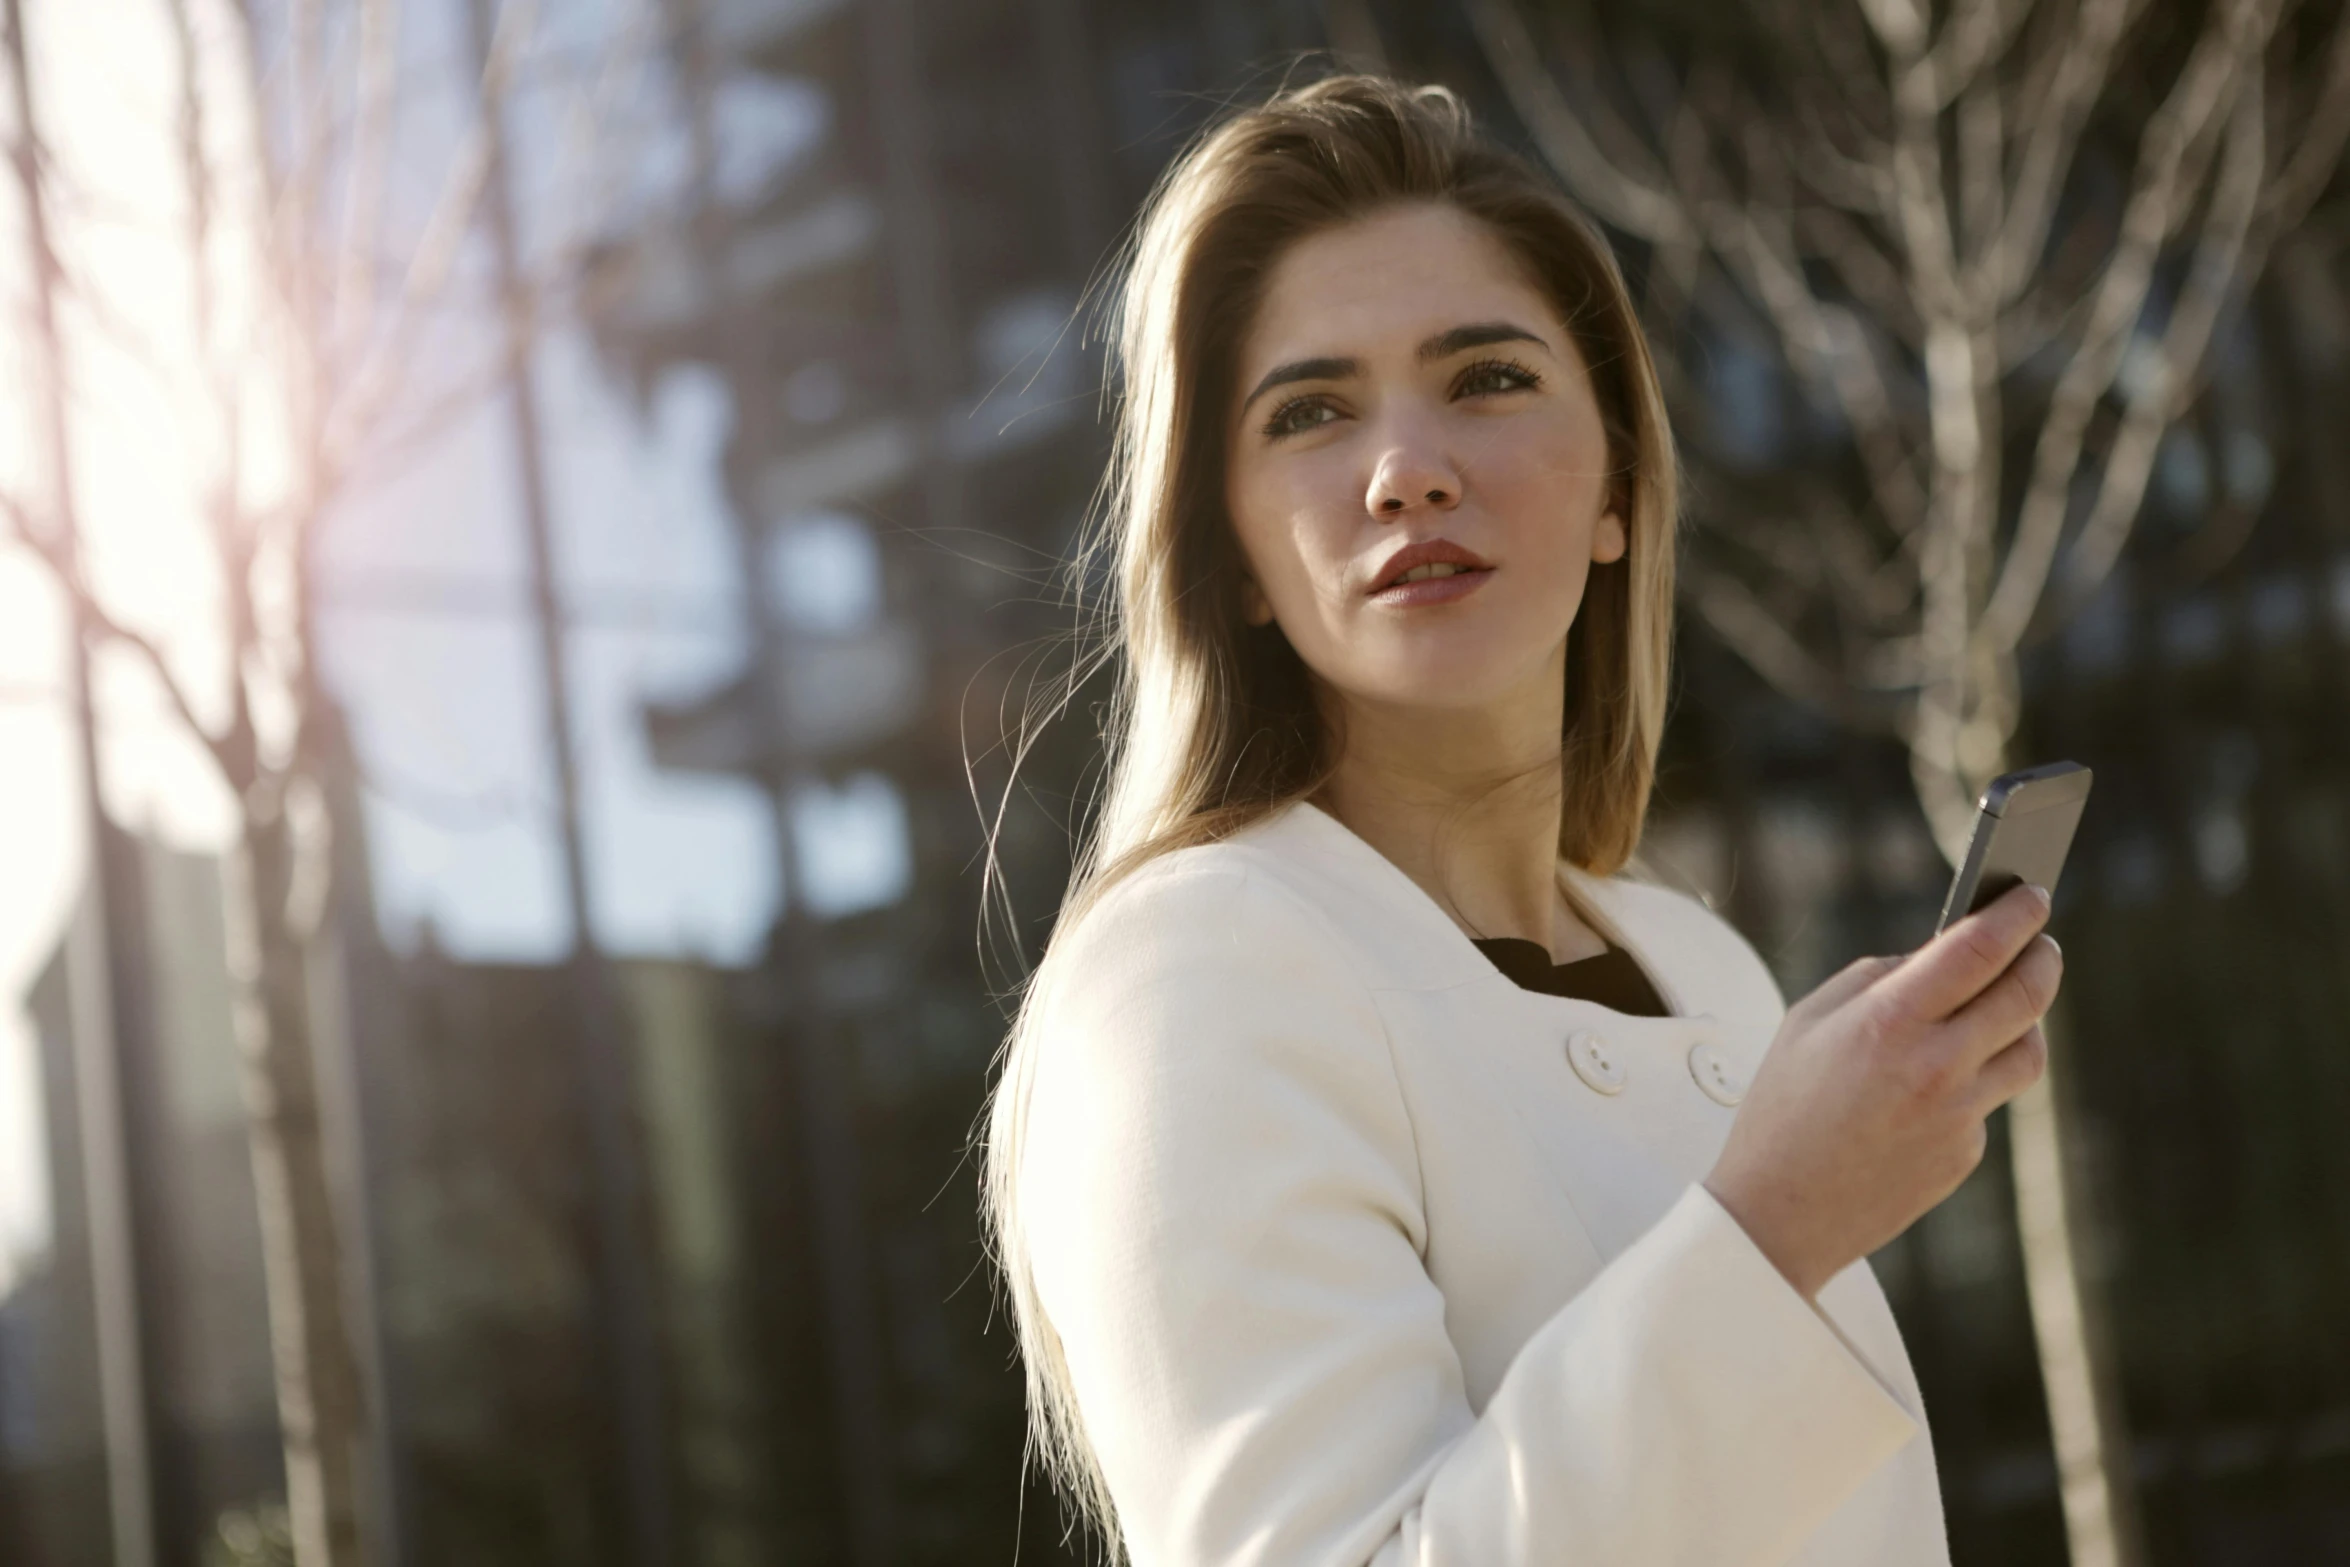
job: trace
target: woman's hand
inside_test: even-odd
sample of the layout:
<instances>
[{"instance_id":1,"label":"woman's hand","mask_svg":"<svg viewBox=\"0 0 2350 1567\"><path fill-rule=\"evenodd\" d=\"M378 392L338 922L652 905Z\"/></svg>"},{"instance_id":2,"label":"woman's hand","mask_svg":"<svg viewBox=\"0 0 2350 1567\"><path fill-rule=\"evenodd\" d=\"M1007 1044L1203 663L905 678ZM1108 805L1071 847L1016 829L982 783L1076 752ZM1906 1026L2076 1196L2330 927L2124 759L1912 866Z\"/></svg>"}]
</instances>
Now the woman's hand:
<instances>
[{"instance_id":1,"label":"woman's hand","mask_svg":"<svg viewBox=\"0 0 2350 1567\"><path fill-rule=\"evenodd\" d=\"M1844 1268L1892 1239L1958 1187L1984 1155L1987 1114L2039 1079L2047 1060L2040 1020L2055 998L2063 966L2058 945L2040 932L2049 912L2044 891L2018 886L1907 956L1863 958L1848 966L1790 1008L1705 1186L1807 1299Z\"/></svg>"}]
</instances>

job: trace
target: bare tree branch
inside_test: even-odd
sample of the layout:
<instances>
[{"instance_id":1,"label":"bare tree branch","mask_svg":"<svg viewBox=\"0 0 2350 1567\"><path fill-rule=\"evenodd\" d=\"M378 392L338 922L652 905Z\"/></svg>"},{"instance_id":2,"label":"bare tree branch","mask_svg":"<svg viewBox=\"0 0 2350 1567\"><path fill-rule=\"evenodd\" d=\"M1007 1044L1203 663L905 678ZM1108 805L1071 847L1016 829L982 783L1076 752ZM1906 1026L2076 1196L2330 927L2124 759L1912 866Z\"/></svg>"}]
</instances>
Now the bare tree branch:
<instances>
[{"instance_id":1,"label":"bare tree branch","mask_svg":"<svg viewBox=\"0 0 2350 1567\"><path fill-rule=\"evenodd\" d=\"M17 497L0 491L0 518L6 521L5 535L41 559L54 583L75 601L91 626L103 639L123 644L133 650L160 685L171 708L191 736L211 752L234 787L241 781L229 771L232 761L243 762L223 736L216 736L197 714L161 647L148 635L116 617L90 587L75 556L64 546L57 530L41 527Z\"/></svg>"},{"instance_id":2,"label":"bare tree branch","mask_svg":"<svg viewBox=\"0 0 2350 1567\"><path fill-rule=\"evenodd\" d=\"M2308 123L2284 166L2273 175L2263 195L2254 228L2264 239L2299 222L2332 179L2341 162L2346 140L2350 140L2350 8L2346 8L2336 23L2324 73Z\"/></svg>"},{"instance_id":3,"label":"bare tree branch","mask_svg":"<svg viewBox=\"0 0 2350 1567\"><path fill-rule=\"evenodd\" d=\"M1806 191L1818 200L1805 202L1804 216L1812 212L1842 213L1865 219L1881 219L1891 207L1892 193L1882 165L1840 144L1827 123L1817 79L1808 76L1786 84L1793 99L1794 127L1801 137L1795 161L1801 165Z\"/></svg>"},{"instance_id":4,"label":"bare tree branch","mask_svg":"<svg viewBox=\"0 0 2350 1567\"><path fill-rule=\"evenodd\" d=\"M2113 567L2139 513L2146 485L2162 438L2190 398L2214 327L2226 303L2238 293L2244 273L2246 241L2259 205L2266 150L2261 78L2255 70L2237 101L2228 138L2229 150L2213 192L2205 228L2184 289L2149 366L2131 390L2120 429L2103 465L2097 497L2071 553L2069 592L2080 598L2093 591Z\"/></svg>"},{"instance_id":5,"label":"bare tree branch","mask_svg":"<svg viewBox=\"0 0 2350 1567\"><path fill-rule=\"evenodd\" d=\"M1866 312L1868 324L1914 351L1923 351L1923 332L1907 282L1894 260L1883 252L1875 236L1836 207L1806 201L1792 215L1794 231L1801 255L1828 263L1856 305Z\"/></svg>"},{"instance_id":6,"label":"bare tree branch","mask_svg":"<svg viewBox=\"0 0 2350 1567\"><path fill-rule=\"evenodd\" d=\"M1856 698L1852 684L1819 663L1808 649L1736 577L1700 567L1686 574L1691 604L1717 637L1774 687L1795 701L1861 728L1886 728L1890 723L1889 710L1871 711Z\"/></svg>"},{"instance_id":7,"label":"bare tree branch","mask_svg":"<svg viewBox=\"0 0 2350 1567\"><path fill-rule=\"evenodd\" d=\"M404 383L414 335L401 329L442 294L486 190L492 146L488 117L507 96L520 54L536 27L536 0L510 0L504 5L480 76L470 126L409 261L400 291L396 316L389 331L381 333L328 414L321 446L325 469L338 472Z\"/></svg>"},{"instance_id":8,"label":"bare tree branch","mask_svg":"<svg viewBox=\"0 0 2350 1567\"><path fill-rule=\"evenodd\" d=\"M1993 244L2002 221L2006 192L2005 178L2006 104L1996 73L1986 69L1976 72L1957 98L1957 130L1960 250L1969 257L1981 254Z\"/></svg>"},{"instance_id":9,"label":"bare tree branch","mask_svg":"<svg viewBox=\"0 0 2350 1567\"><path fill-rule=\"evenodd\" d=\"M167 7L178 50L180 109L177 129L183 180L188 190L187 237L192 335L210 415L209 447L215 454L216 470L204 480L199 502L220 563L227 614L227 644L241 650L256 639L250 578L254 534L239 517L243 388L241 378L218 339L212 257L217 196L213 167L206 145L200 51L187 0L171 0ZM231 714L216 744L247 760L239 766L258 766L258 750L246 674L233 657L227 678Z\"/></svg>"},{"instance_id":10,"label":"bare tree branch","mask_svg":"<svg viewBox=\"0 0 2350 1567\"><path fill-rule=\"evenodd\" d=\"M1961 0L1922 60L1914 67L1931 85L1929 95L1938 112L1951 106L1985 81L2032 9L2031 0Z\"/></svg>"},{"instance_id":11,"label":"bare tree branch","mask_svg":"<svg viewBox=\"0 0 2350 1567\"><path fill-rule=\"evenodd\" d=\"M1777 11L1777 27L1782 37L1802 40L1816 50L1825 68L1808 78L1819 85L1813 95L1823 103L1834 103L1842 107L1855 157L1870 166L1880 214L1889 209L1891 194L1888 175L1879 156L1891 130L1893 108L1884 75L1873 50L1868 24L1860 18L1857 6L1823 5L1806 0L1770 0Z\"/></svg>"},{"instance_id":12,"label":"bare tree branch","mask_svg":"<svg viewBox=\"0 0 2350 1567\"><path fill-rule=\"evenodd\" d=\"M2236 0L2225 6L2199 40L2178 80L2149 123L2114 254L2106 268L2082 340L2059 381L2035 450L2034 466L2010 548L1982 614L1977 636L1991 646L2013 649L2033 615L2053 561L2090 419L2119 372L2129 337L2144 308L2164 238L2171 232L2184 194L2179 181L2193 143L2200 139L2257 64L2277 16L2263 0Z\"/></svg>"},{"instance_id":13,"label":"bare tree branch","mask_svg":"<svg viewBox=\"0 0 2350 1567\"><path fill-rule=\"evenodd\" d=\"M1675 151L1675 176L1694 228L1742 281L1770 316L1796 373L1821 400L1837 406L1852 432L1880 508L1897 533L1907 533L1923 519L1925 491L1885 386L1867 327L1848 308L1820 300L1806 276L1795 228L1797 210L1813 211L1815 225L1834 225L1834 217L1795 199L1791 175L1768 142L1748 141L1749 157L1763 166L1762 190L1738 200L1706 154L1705 122L1751 127L1759 117L1733 101L1706 108L1707 97L1728 98L1727 83L1692 81L1681 123L1691 128ZM1864 241L1834 257L1865 279L1883 274L1870 266Z\"/></svg>"},{"instance_id":14,"label":"bare tree branch","mask_svg":"<svg viewBox=\"0 0 2350 1567\"><path fill-rule=\"evenodd\" d=\"M1930 23L1926 8L1916 0L1859 0L1859 8L1883 48L1898 61L1913 61L1925 47Z\"/></svg>"},{"instance_id":15,"label":"bare tree branch","mask_svg":"<svg viewBox=\"0 0 2350 1567\"><path fill-rule=\"evenodd\" d=\"M2074 149L2091 107L2109 78L2114 50L2146 0L2081 0L2072 30L2055 31L2058 41L2045 82L2029 80L2018 102L2032 109L2007 203L2007 217L1985 279L1997 306L2004 307L2024 288L2045 248L2064 180L2072 165Z\"/></svg>"},{"instance_id":16,"label":"bare tree branch","mask_svg":"<svg viewBox=\"0 0 2350 1567\"><path fill-rule=\"evenodd\" d=\"M339 347L366 339L374 318L374 256L382 226L394 91L399 8L397 0L358 0L357 115L352 144L350 188L340 260L336 269L333 319L328 342Z\"/></svg>"},{"instance_id":17,"label":"bare tree branch","mask_svg":"<svg viewBox=\"0 0 2350 1567\"><path fill-rule=\"evenodd\" d=\"M1810 287L1790 235L1767 226L1753 212L1726 206L1708 210L1720 230L1715 242L1768 311L1789 353L1789 362L1803 380L1840 410L1850 430L1881 512L1896 534L1906 534L1920 525L1926 512L1926 489L1883 377L1868 322L1843 305L1822 302Z\"/></svg>"},{"instance_id":18,"label":"bare tree branch","mask_svg":"<svg viewBox=\"0 0 2350 1567\"><path fill-rule=\"evenodd\" d=\"M1510 0L1468 0L1467 11L1514 107L1544 156L1605 222L1662 245L1687 244L1694 236L1687 216L1671 194L1641 182L1610 163L1565 101L1556 81L1542 65L1536 44Z\"/></svg>"},{"instance_id":19,"label":"bare tree branch","mask_svg":"<svg viewBox=\"0 0 2350 1567\"><path fill-rule=\"evenodd\" d=\"M1994 330L2001 373L2009 373L2049 350L2078 342L2097 301L2101 273L2098 266L2111 248L2093 224L2085 222L2074 230L2041 270L2039 283L2001 312Z\"/></svg>"}]
</instances>

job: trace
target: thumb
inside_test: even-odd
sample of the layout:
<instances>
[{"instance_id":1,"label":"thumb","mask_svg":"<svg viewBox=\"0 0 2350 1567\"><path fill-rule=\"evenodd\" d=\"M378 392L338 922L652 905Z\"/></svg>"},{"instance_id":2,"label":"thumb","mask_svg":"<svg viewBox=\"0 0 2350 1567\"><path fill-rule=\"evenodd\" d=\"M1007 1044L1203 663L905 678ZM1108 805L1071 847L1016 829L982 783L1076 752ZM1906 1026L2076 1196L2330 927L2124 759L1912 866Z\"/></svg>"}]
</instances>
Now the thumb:
<instances>
[{"instance_id":1,"label":"thumb","mask_svg":"<svg viewBox=\"0 0 2350 1567\"><path fill-rule=\"evenodd\" d=\"M1877 955L1858 958L1824 981L1798 1003L1809 1013L1824 1014L1837 1010L1876 982L1897 970L1906 960L1906 955Z\"/></svg>"}]
</instances>

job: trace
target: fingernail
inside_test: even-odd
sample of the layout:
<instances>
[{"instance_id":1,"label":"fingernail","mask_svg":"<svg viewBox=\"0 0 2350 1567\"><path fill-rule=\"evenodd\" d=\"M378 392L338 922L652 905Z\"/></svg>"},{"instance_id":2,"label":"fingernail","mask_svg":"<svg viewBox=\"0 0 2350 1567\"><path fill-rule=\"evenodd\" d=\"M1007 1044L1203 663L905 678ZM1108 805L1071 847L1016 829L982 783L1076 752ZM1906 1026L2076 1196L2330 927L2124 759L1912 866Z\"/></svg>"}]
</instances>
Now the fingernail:
<instances>
[{"instance_id":1,"label":"fingernail","mask_svg":"<svg viewBox=\"0 0 2350 1567\"><path fill-rule=\"evenodd\" d=\"M2052 895L2049 889L2038 884L2029 884L2031 892L2044 909L2052 907Z\"/></svg>"}]
</instances>

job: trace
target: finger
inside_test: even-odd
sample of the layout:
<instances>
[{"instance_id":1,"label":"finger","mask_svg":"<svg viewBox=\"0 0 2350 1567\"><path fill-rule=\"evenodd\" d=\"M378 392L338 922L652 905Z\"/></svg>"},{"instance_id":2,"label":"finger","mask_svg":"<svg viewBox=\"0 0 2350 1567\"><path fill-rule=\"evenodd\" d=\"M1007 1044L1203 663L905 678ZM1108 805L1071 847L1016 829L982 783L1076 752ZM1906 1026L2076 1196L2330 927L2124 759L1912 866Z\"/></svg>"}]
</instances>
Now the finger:
<instances>
[{"instance_id":1,"label":"finger","mask_svg":"<svg viewBox=\"0 0 2350 1567\"><path fill-rule=\"evenodd\" d=\"M1866 956L1855 960L1825 980L1799 1000L1798 1004L1814 1015L1824 1015L1837 1009L1872 985L1900 967L1904 960L1904 956Z\"/></svg>"},{"instance_id":2,"label":"finger","mask_svg":"<svg viewBox=\"0 0 2350 1567\"><path fill-rule=\"evenodd\" d=\"M1917 951L1879 989L1885 1003L1907 1017L1925 1021L1946 1020L1999 977L2047 921L2048 905L2044 891L2019 885L1980 910L1962 918Z\"/></svg>"},{"instance_id":3,"label":"finger","mask_svg":"<svg viewBox=\"0 0 2350 1567\"><path fill-rule=\"evenodd\" d=\"M1962 1067L1986 1059L2033 1027L2053 1004L2063 973L2062 955L2056 942L2044 934L2037 935L1997 979L1951 1017L1941 1030Z\"/></svg>"},{"instance_id":4,"label":"finger","mask_svg":"<svg viewBox=\"0 0 2350 1567\"><path fill-rule=\"evenodd\" d=\"M2040 1079L2047 1066L2048 1047L2043 1028L2036 1023L2021 1036L1994 1054L1984 1065L1976 1080L1977 1113L1984 1115L2017 1097Z\"/></svg>"}]
</instances>

